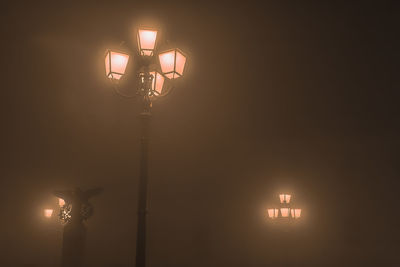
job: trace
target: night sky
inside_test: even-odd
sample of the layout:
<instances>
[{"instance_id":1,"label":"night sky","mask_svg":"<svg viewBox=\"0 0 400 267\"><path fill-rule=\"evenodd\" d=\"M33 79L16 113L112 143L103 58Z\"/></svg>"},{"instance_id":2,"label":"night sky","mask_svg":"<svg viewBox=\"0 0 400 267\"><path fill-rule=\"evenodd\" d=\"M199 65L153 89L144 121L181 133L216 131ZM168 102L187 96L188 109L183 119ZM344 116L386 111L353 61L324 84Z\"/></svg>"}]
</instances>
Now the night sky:
<instances>
[{"instance_id":1,"label":"night sky","mask_svg":"<svg viewBox=\"0 0 400 267\"><path fill-rule=\"evenodd\" d=\"M129 77L134 75L136 47L133 41L134 27L140 23L160 27L162 39L176 45L189 55L185 75L170 95L154 103L150 137L149 180L150 212L148 218L148 266L340 266L370 264L376 266L400 266L400 247L399 114L399 4L395 1L267 1L262 5L256 2L186 3L139 1L92 3L17 1L1 7L1 104L0 253L0 265L27 264L59 264L61 255L62 226L56 218L46 221L41 213L45 207L57 207L57 200L52 194L53 190L71 189L78 186L86 189L101 185L105 191L91 201L95 208L94 216L87 221L86 264L96 266L134 266L139 166L140 103L139 99L124 99L115 94L105 76L104 53L108 47L117 47L123 40L133 56L127 71L126 88L134 86ZM281 191L293 193L293 202L303 209L303 218L292 228L273 226L265 217L265 209L276 204Z\"/></svg>"}]
</instances>

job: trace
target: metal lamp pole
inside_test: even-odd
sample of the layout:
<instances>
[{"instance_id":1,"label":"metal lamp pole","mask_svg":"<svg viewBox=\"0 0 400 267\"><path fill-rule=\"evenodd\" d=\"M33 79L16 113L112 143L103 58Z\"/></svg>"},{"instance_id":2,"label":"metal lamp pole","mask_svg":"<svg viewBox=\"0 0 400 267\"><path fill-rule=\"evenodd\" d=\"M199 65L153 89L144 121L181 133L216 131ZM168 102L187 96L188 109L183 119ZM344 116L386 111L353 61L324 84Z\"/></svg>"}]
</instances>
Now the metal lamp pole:
<instances>
[{"instance_id":1,"label":"metal lamp pole","mask_svg":"<svg viewBox=\"0 0 400 267\"><path fill-rule=\"evenodd\" d=\"M136 251L136 267L144 267L146 262L146 229L147 209L147 205L148 167L148 147L149 143L148 132L148 126L151 116L151 103L148 95L149 89L149 85L151 86L152 77L150 75L147 70L144 74L144 83L143 110L140 115L141 121L141 130L140 153L140 170L139 183L138 216L137 230Z\"/></svg>"},{"instance_id":2,"label":"metal lamp pole","mask_svg":"<svg viewBox=\"0 0 400 267\"><path fill-rule=\"evenodd\" d=\"M156 43L157 30L148 28L139 28L137 36L139 57L135 59L141 67L137 76L138 80L138 85L133 95L126 95L119 90L120 80L124 75L129 58L128 54L123 52L111 50L106 51L105 63L106 75L113 83L115 92L124 97L129 98L140 97L143 109L140 115L141 123L140 158L139 190L138 199L138 217L136 247L136 267L146 267L146 236L148 205L148 170L149 122L151 118L151 109L153 100L166 95L172 91L173 87L172 81L177 78L182 77L186 61L186 56L180 49L170 49L158 54L159 67L155 60L154 55ZM158 72L160 68L162 75Z\"/></svg>"}]
</instances>

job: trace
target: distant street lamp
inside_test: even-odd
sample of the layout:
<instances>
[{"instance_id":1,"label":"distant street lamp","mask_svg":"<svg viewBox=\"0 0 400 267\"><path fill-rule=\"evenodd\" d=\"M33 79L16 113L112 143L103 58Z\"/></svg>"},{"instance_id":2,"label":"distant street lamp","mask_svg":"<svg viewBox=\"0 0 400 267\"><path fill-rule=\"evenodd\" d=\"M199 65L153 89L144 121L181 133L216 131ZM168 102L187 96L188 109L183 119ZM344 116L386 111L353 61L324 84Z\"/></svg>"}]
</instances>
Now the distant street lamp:
<instances>
[{"instance_id":1,"label":"distant street lamp","mask_svg":"<svg viewBox=\"0 0 400 267\"><path fill-rule=\"evenodd\" d=\"M60 198L59 199L59 206L61 207L65 205L65 203L64 199Z\"/></svg>"},{"instance_id":2,"label":"distant street lamp","mask_svg":"<svg viewBox=\"0 0 400 267\"><path fill-rule=\"evenodd\" d=\"M289 217L289 214L290 208L280 208L281 214L282 217L285 218Z\"/></svg>"},{"instance_id":3,"label":"distant street lamp","mask_svg":"<svg viewBox=\"0 0 400 267\"><path fill-rule=\"evenodd\" d=\"M141 113L141 149L139 185L138 217L136 247L136 267L144 267L146 264L146 229L147 203L148 167L148 125L151 114L152 101L157 98L167 95L173 88L172 84L173 80L182 77L184 72L187 56L177 48L159 52L157 57L153 57L157 53L156 49L158 30L146 27L140 27L137 31L137 45L138 51L136 59L132 60L139 66L136 76L138 82L133 95L122 94L119 88L120 82L123 78L130 57L126 52L108 49L105 56L105 65L106 77L110 79L113 83L115 92L124 97L139 97L143 105L143 110Z\"/></svg>"},{"instance_id":4,"label":"distant street lamp","mask_svg":"<svg viewBox=\"0 0 400 267\"><path fill-rule=\"evenodd\" d=\"M268 214L269 218L273 218L271 219L277 218L279 213L279 209L273 208L269 209L267 209Z\"/></svg>"},{"instance_id":5,"label":"distant street lamp","mask_svg":"<svg viewBox=\"0 0 400 267\"><path fill-rule=\"evenodd\" d=\"M71 266L78 267L83 265L84 245L86 232L86 228L83 222L93 215L93 207L89 201L90 198L98 194L102 191L102 188L96 188L84 191L79 188L75 188L74 190L54 191L54 195L58 198L59 211L58 216L64 226L62 248L62 266L69 267ZM51 218L55 209L47 208L43 210L45 218Z\"/></svg>"},{"instance_id":6,"label":"distant street lamp","mask_svg":"<svg viewBox=\"0 0 400 267\"><path fill-rule=\"evenodd\" d=\"M281 194L279 195L280 201L280 203L290 203L291 195L287 194Z\"/></svg>"},{"instance_id":7,"label":"distant street lamp","mask_svg":"<svg viewBox=\"0 0 400 267\"><path fill-rule=\"evenodd\" d=\"M102 188L96 188L84 191L79 188L75 188L74 190L54 191L54 195L58 197L60 207L59 218L65 223L63 234L62 257L62 266L83 266L84 247L86 235L86 228L83 222L93 215L93 207L89 201L90 198L102 192Z\"/></svg>"},{"instance_id":8,"label":"distant street lamp","mask_svg":"<svg viewBox=\"0 0 400 267\"><path fill-rule=\"evenodd\" d=\"M299 217L300 219L301 213L301 209L297 209L299 208L295 209L291 209L291 214L292 218L298 219Z\"/></svg>"},{"instance_id":9,"label":"distant street lamp","mask_svg":"<svg viewBox=\"0 0 400 267\"><path fill-rule=\"evenodd\" d=\"M291 195L287 194L280 194L279 197L281 206L278 210L278 208L268 208L267 210L267 214L268 218L273 219L280 219L289 220L293 219L295 220L300 218L301 216L301 211L303 211L299 208L292 208L289 204L291 199Z\"/></svg>"}]
</instances>

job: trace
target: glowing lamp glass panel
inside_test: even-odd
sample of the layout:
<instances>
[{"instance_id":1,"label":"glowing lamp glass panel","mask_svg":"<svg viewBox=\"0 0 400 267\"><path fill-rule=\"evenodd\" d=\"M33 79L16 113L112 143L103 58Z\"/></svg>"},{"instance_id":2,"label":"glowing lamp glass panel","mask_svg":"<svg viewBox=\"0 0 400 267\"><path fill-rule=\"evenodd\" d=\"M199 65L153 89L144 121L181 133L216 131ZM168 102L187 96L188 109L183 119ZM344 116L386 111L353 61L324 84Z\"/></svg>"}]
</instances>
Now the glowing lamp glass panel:
<instances>
[{"instance_id":1,"label":"glowing lamp glass panel","mask_svg":"<svg viewBox=\"0 0 400 267\"><path fill-rule=\"evenodd\" d=\"M44 209L44 216L47 218L51 218L51 217L53 213L53 209Z\"/></svg>"},{"instance_id":2,"label":"glowing lamp glass panel","mask_svg":"<svg viewBox=\"0 0 400 267\"><path fill-rule=\"evenodd\" d=\"M295 218L300 218L301 214L301 209L295 209Z\"/></svg>"},{"instance_id":3,"label":"glowing lamp glass panel","mask_svg":"<svg viewBox=\"0 0 400 267\"><path fill-rule=\"evenodd\" d=\"M175 59L175 53L172 49L172 51L165 52L160 54L159 57L161 67L162 71L164 74L171 73L174 71Z\"/></svg>"},{"instance_id":4,"label":"glowing lamp glass panel","mask_svg":"<svg viewBox=\"0 0 400 267\"><path fill-rule=\"evenodd\" d=\"M272 219L277 218L278 216L278 214L279 210L277 209L269 209L267 210L268 212L268 217Z\"/></svg>"},{"instance_id":5,"label":"glowing lamp glass panel","mask_svg":"<svg viewBox=\"0 0 400 267\"><path fill-rule=\"evenodd\" d=\"M183 76L183 74L186 62L186 56L178 49L174 49L172 50L166 51L162 53L159 55L159 59L162 71L165 76L170 79L174 79Z\"/></svg>"},{"instance_id":6,"label":"glowing lamp glass panel","mask_svg":"<svg viewBox=\"0 0 400 267\"><path fill-rule=\"evenodd\" d=\"M268 214L269 218L274 218L274 209L268 209Z\"/></svg>"},{"instance_id":7,"label":"glowing lamp glass panel","mask_svg":"<svg viewBox=\"0 0 400 267\"><path fill-rule=\"evenodd\" d=\"M289 217L289 210L291 209L287 208L282 208L280 209L281 213L281 216L287 218L285 217Z\"/></svg>"},{"instance_id":8,"label":"glowing lamp glass panel","mask_svg":"<svg viewBox=\"0 0 400 267\"><path fill-rule=\"evenodd\" d=\"M280 199L280 203L290 203L291 195L287 194L281 194L279 195Z\"/></svg>"},{"instance_id":9,"label":"glowing lamp glass panel","mask_svg":"<svg viewBox=\"0 0 400 267\"><path fill-rule=\"evenodd\" d=\"M150 72L151 75L153 75L152 86L152 90L156 91L159 94L161 94L163 87L164 81L164 77L159 73L155 71L154 72Z\"/></svg>"},{"instance_id":10,"label":"glowing lamp glass panel","mask_svg":"<svg viewBox=\"0 0 400 267\"><path fill-rule=\"evenodd\" d=\"M183 73L186 61L186 57L181 53L178 50L176 53L176 71L181 77L183 74Z\"/></svg>"},{"instance_id":11,"label":"glowing lamp glass panel","mask_svg":"<svg viewBox=\"0 0 400 267\"><path fill-rule=\"evenodd\" d=\"M111 79L118 80L125 74L125 72L129 58L129 55L122 53L108 50L106 53L105 62L105 64L106 76Z\"/></svg>"},{"instance_id":12,"label":"glowing lamp glass panel","mask_svg":"<svg viewBox=\"0 0 400 267\"><path fill-rule=\"evenodd\" d=\"M65 205L65 203L64 199L59 198L59 206L61 207Z\"/></svg>"},{"instance_id":13,"label":"glowing lamp glass panel","mask_svg":"<svg viewBox=\"0 0 400 267\"><path fill-rule=\"evenodd\" d=\"M155 48L157 35L157 31L155 30L143 29L139 29L137 38L138 40L138 46L140 55L145 56L153 56L153 53Z\"/></svg>"},{"instance_id":14,"label":"glowing lamp glass panel","mask_svg":"<svg viewBox=\"0 0 400 267\"><path fill-rule=\"evenodd\" d=\"M301 209L291 209L291 214L292 218L298 219L299 217L300 219L301 213Z\"/></svg>"}]
</instances>

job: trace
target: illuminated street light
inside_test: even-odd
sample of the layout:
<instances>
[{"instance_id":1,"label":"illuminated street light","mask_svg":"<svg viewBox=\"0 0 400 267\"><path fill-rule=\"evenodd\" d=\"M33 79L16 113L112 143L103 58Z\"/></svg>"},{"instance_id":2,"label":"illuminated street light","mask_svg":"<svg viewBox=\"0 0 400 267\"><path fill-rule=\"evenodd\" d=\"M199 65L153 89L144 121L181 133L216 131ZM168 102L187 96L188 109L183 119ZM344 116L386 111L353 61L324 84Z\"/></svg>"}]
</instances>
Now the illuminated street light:
<instances>
[{"instance_id":1,"label":"illuminated street light","mask_svg":"<svg viewBox=\"0 0 400 267\"><path fill-rule=\"evenodd\" d=\"M280 208L281 214L282 217L285 218L289 217L289 214L290 208Z\"/></svg>"},{"instance_id":2,"label":"illuminated street light","mask_svg":"<svg viewBox=\"0 0 400 267\"><path fill-rule=\"evenodd\" d=\"M153 56L154 51L156 44L157 37L157 33L158 31L154 29L144 28L139 28L137 32L137 37L139 53L142 56Z\"/></svg>"},{"instance_id":3,"label":"illuminated street light","mask_svg":"<svg viewBox=\"0 0 400 267\"><path fill-rule=\"evenodd\" d=\"M159 96L162 92L165 79L163 75L156 71L152 71L148 73L153 77L151 85L152 92L155 96ZM141 76L143 80L145 75L144 73L140 73L140 78ZM150 94L151 96L151 93Z\"/></svg>"},{"instance_id":4,"label":"illuminated street light","mask_svg":"<svg viewBox=\"0 0 400 267\"><path fill-rule=\"evenodd\" d=\"M273 219L291 220L292 219L300 219L301 215L302 209L298 208L292 208L289 204L291 199L291 195L287 194L279 194L279 198L281 207L279 209L277 208L268 208L267 210L268 218Z\"/></svg>"},{"instance_id":5,"label":"illuminated street light","mask_svg":"<svg viewBox=\"0 0 400 267\"><path fill-rule=\"evenodd\" d=\"M280 203L290 203L291 195L287 194L281 194L279 195L280 199Z\"/></svg>"},{"instance_id":6,"label":"illuminated street light","mask_svg":"<svg viewBox=\"0 0 400 267\"><path fill-rule=\"evenodd\" d=\"M301 209L291 209L291 214L292 218L296 219L300 218L301 214Z\"/></svg>"},{"instance_id":7,"label":"illuminated street light","mask_svg":"<svg viewBox=\"0 0 400 267\"><path fill-rule=\"evenodd\" d=\"M184 74L183 73L185 66L186 61L186 57L181 50L177 49L173 49L160 53L159 58L160 63L162 72L167 78L171 79L175 79L180 77Z\"/></svg>"},{"instance_id":8,"label":"illuminated street light","mask_svg":"<svg viewBox=\"0 0 400 267\"><path fill-rule=\"evenodd\" d=\"M151 109L153 100L166 95L174 88L174 81L183 76L187 58L186 54L182 51L176 48L157 53L157 44L158 30L145 27L140 27L137 32L136 36L137 40L138 57L135 57L133 61L137 66L135 76L138 82L132 94L128 95L119 90L121 85L120 80L124 79L126 69L130 56L125 52L110 50L106 50L105 63L106 76L114 84L113 88L117 94L129 98L138 97L141 101L143 105L143 110L141 113L141 119L142 127L140 147L141 154L140 163L138 214L137 232L136 241L136 267L144 267L146 264L146 224L148 209L147 211L148 157L148 125L151 114Z\"/></svg>"},{"instance_id":9,"label":"illuminated street light","mask_svg":"<svg viewBox=\"0 0 400 267\"><path fill-rule=\"evenodd\" d=\"M125 71L128 63L129 57L129 55L119 52L108 50L106 51L105 64L106 76L111 79L118 80L125 74Z\"/></svg>"},{"instance_id":10,"label":"illuminated street light","mask_svg":"<svg viewBox=\"0 0 400 267\"><path fill-rule=\"evenodd\" d=\"M269 218L273 219L277 218L279 213L279 209L271 208L272 209L268 209L268 214Z\"/></svg>"},{"instance_id":11,"label":"illuminated street light","mask_svg":"<svg viewBox=\"0 0 400 267\"><path fill-rule=\"evenodd\" d=\"M58 199L59 201L58 202L60 207L64 206L65 204L65 203L64 199L60 198Z\"/></svg>"}]
</instances>

